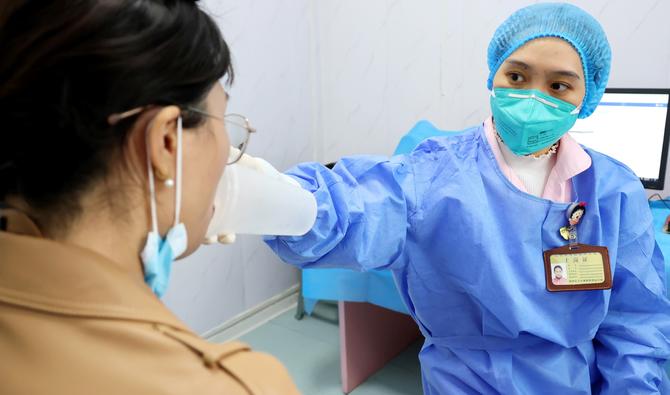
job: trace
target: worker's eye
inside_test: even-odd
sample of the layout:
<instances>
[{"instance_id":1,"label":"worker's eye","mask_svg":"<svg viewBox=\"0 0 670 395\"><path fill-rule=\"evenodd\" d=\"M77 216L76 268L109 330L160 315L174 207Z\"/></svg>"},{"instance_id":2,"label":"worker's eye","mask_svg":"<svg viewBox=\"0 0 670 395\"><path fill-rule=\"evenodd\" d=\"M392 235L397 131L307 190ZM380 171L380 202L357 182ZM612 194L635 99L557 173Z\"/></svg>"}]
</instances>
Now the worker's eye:
<instances>
[{"instance_id":1,"label":"worker's eye","mask_svg":"<svg viewBox=\"0 0 670 395\"><path fill-rule=\"evenodd\" d=\"M508 75L509 80L514 83L521 83L526 81L525 77L521 74L516 72L509 72Z\"/></svg>"},{"instance_id":2,"label":"worker's eye","mask_svg":"<svg viewBox=\"0 0 670 395\"><path fill-rule=\"evenodd\" d=\"M563 92L569 89L571 87L570 86L564 83L559 82L555 82L551 84L551 89L554 91L559 92Z\"/></svg>"}]
</instances>

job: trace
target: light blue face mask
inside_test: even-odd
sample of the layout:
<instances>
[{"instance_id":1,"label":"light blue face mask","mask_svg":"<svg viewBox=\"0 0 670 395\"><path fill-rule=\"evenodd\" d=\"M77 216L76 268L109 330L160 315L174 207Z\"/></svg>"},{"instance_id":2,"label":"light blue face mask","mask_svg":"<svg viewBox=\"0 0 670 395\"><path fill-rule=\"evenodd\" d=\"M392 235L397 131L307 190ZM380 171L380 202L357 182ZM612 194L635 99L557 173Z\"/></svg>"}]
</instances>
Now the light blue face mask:
<instances>
[{"instance_id":1,"label":"light blue face mask","mask_svg":"<svg viewBox=\"0 0 670 395\"><path fill-rule=\"evenodd\" d=\"M147 134L147 160L149 183L151 217L152 221L152 229L148 234L146 243L140 257L143 263L146 283L158 297L162 297L167 288L173 262L184 253L187 247L187 233L184 224L179 222L181 201L182 159L182 120L179 116L177 132L177 161L175 183L175 221L163 240L159 234L157 217L155 185L153 167L150 160L148 136Z\"/></svg>"},{"instance_id":2,"label":"light blue face mask","mask_svg":"<svg viewBox=\"0 0 670 395\"><path fill-rule=\"evenodd\" d=\"M496 129L506 146L517 155L528 155L549 147L557 141L572 128L577 119L580 108L537 90L524 90L505 88L494 88L491 93L490 102Z\"/></svg>"}]
</instances>

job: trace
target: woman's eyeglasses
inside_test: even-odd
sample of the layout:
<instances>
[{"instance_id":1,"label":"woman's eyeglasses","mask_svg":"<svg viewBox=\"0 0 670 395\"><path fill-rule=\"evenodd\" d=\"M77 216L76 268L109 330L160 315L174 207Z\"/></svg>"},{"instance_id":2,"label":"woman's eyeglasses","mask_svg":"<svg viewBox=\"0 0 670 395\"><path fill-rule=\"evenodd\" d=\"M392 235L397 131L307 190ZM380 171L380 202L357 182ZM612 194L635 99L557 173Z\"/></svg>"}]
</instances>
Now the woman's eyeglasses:
<instances>
[{"instance_id":1,"label":"woman's eyeglasses","mask_svg":"<svg viewBox=\"0 0 670 395\"><path fill-rule=\"evenodd\" d=\"M187 107L186 110L197 113L201 115L209 117L223 121L226 130L228 134L231 146L238 150L230 150L230 156L227 163L228 165L233 164L240 160L242 156L245 152L248 146L251 134L256 133L256 129L251 125L249 119L240 114L227 114L222 117L210 114L204 111L195 108Z\"/></svg>"},{"instance_id":2,"label":"woman's eyeglasses","mask_svg":"<svg viewBox=\"0 0 670 395\"><path fill-rule=\"evenodd\" d=\"M256 130L245 116L238 114L227 114L222 117L210 114L204 111L191 107L184 107L182 110L195 113L222 121L229 137L230 145L237 150L230 150L230 155L227 162L228 165L233 164L240 160L242 156L245 152L248 146L251 134L256 132ZM119 113L113 114L108 117L108 122L111 126L122 120L141 113L147 107L139 107L134 109Z\"/></svg>"}]
</instances>

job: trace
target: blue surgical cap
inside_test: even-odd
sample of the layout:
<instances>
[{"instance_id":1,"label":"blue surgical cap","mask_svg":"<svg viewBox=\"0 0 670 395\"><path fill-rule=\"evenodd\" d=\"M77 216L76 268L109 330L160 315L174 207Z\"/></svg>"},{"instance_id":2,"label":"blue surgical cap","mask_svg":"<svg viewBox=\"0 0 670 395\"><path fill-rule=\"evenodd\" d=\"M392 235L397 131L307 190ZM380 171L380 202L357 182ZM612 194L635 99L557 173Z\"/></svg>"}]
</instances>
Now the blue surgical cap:
<instances>
[{"instance_id":1,"label":"blue surgical cap","mask_svg":"<svg viewBox=\"0 0 670 395\"><path fill-rule=\"evenodd\" d=\"M585 96L578 118L586 118L595 110L602 97L609 78L611 58L611 50L605 34L599 23L590 15L581 9L573 5L561 3L540 3L520 9L513 14L498 27L488 47L488 65L490 73L487 83L489 91L493 86L493 79L501 64L515 51L527 42L537 38L546 37L556 37L564 39L575 48L581 59L585 80Z\"/></svg>"}]
</instances>

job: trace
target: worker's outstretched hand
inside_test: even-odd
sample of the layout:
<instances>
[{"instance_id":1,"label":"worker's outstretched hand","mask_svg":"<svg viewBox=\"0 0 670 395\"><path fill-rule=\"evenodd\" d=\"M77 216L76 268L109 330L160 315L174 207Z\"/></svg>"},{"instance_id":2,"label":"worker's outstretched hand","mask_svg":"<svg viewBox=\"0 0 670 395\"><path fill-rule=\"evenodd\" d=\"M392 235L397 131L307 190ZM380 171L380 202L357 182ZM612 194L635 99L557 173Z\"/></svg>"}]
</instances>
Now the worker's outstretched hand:
<instances>
[{"instance_id":1,"label":"worker's outstretched hand","mask_svg":"<svg viewBox=\"0 0 670 395\"><path fill-rule=\"evenodd\" d=\"M236 165L248 167L265 174L273 178L279 179L300 188L300 185L297 181L290 177L281 173L268 162L266 160L246 154L243 154L238 162L229 166L236 166ZM236 240L236 234L232 233L233 234L224 234L208 237L210 238L205 239L205 244L212 244L216 243L225 244L233 244ZM235 151L238 151L235 147L230 147L231 152L230 156L237 156Z\"/></svg>"}]
</instances>

